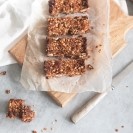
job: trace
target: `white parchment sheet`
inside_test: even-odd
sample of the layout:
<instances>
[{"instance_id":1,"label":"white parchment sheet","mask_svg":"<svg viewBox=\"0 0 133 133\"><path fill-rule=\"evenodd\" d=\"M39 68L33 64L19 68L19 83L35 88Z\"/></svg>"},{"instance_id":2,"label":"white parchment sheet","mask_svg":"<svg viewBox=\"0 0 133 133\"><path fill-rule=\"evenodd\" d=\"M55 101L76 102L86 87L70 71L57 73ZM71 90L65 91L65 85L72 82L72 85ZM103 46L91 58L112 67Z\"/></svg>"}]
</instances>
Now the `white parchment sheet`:
<instances>
[{"instance_id":1,"label":"white parchment sheet","mask_svg":"<svg viewBox=\"0 0 133 133\"><path fill-rule=\"evenodd\" d=\"M70 93L79 93L87 91L103 92L109 90L111 86L112 78L111 54L111 53L109 41L109 0L101 0L103 1L95 0L89 0L88 2L90 7L87 14L89 18L92 27L89 33L86 35L88 40L87 45L87 51L90 58L88 58L85 62L86 66L89 64L93 66L95 68L91 70L87 69L86 68L86 72L80 76L69 77L65 76L48 79L46 79L44 72L44 60L47 60L52 58L46 56L45 50L47 43L46 45L47 21L48 16L49 18L48 7L48 0L36 0L32 8L32 12L30 20L29 34L29 39L24 62L22 70L21 78L21 82L23 86L27 89L31 90L44 91L56 91Z\"/></svg>"}]
</instances>

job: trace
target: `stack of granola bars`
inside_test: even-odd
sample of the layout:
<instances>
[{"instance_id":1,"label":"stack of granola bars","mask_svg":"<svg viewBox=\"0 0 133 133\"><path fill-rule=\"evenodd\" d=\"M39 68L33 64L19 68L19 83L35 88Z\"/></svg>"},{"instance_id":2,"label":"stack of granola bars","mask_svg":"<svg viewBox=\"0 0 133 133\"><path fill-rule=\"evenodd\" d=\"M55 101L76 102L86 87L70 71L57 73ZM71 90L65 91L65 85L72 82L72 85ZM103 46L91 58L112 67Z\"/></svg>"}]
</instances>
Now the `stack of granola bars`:
<instances>
[{"instance_id":1,"label":"stack of granola bars","mask_svg":"<svg viewBox=\"0 0 133 133\"><path fill-rule=\"evenodd\" d=\"M49 3L49 12L51 16L53 16L48 19L48 31L47 46L46 50L47 56L52 57L56 57L56 59L54 59L48 60L44 62L44 70L47 78L50 78L64 75L65 76L71 76L80 75L85 72L85 59L87 56L87 48L86 50L87 43L87 39L83 35L89 32L90 28L90 23L88 17L83 13L87 11L88 7L88 0L50 0ZM69 15L75 13L81 13L81 16L77 15L79 16L74 15L70 16ZM61 14L65 14L65 16L61 17L57 16Z\"/></svg>"}]
</instances>

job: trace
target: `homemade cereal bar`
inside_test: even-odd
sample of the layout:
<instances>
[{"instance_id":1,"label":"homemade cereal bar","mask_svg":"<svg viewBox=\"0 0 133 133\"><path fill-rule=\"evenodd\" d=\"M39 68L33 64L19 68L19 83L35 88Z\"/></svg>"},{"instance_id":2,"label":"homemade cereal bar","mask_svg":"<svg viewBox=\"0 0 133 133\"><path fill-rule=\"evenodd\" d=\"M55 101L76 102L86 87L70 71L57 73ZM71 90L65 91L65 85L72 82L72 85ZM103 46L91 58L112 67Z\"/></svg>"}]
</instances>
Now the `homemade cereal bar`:
<instances>
[{"instance_id":1,"label":"homemade cereal bar","mask_svg":"<svg viewBox=\"0 0 133 133\"><path fill-rule=\"evenodd\" d=\"M46 76L46 78L50 78L58 76L68 76L72 77L73 76L80 75L85 72L85 65L84 60L67 59L65 60L49 60L44 62L44 69Z\"/></svg>"},{"instance_id":2,"label":"homemade cereal bar","mask_svg":"<svg viewBox=\"0 0 133 133\"><path fill-rule=\"evenodd\" d=\"M86 48L87 42L86 37L77 37L75 38L57 38L59 39L53 38L48 38L47 41L47 50L46 48L47 55L53 57L53 56L56 57L63 57L78 58L83 58L87 56Z\"/></svg>"},{"instance_id":3,"label":"homemade cereal bar","mask_svg":"<svg viewBox=\"0 0 133 133\"><path fill-rule=\"evenodd\" d=\"M52 15L59 15L57 14L61 13L67 14L72 13L85 12L88 8L89 7L88 4L88 0L49 0L49 13Z\"/></svg>"},{"instance_id":4,"label":"homemade cereal bar","mask_svg":"<svg viewBox=\"0 0 133 133\"><path fill-rule=\"evenodd\" d=\"M48 36L54 36L69 35L79 35L84 34L88 32L89 32L90 25L89 24L89 20L87 16L79 16L81 17L75 16L77 17L70 17L54 18L49 18L48 21Z\"/></svg>"}]
</instances>

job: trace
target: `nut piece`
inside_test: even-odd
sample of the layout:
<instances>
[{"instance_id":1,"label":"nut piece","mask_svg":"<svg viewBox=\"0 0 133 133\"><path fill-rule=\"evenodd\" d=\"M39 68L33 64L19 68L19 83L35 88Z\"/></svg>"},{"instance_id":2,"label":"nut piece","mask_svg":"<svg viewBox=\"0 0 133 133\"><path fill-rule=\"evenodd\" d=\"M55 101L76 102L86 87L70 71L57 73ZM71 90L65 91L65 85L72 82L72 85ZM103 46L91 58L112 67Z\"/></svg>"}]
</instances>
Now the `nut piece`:
<instances>
[{"instance_id":1,"label":"nut piece","mask_svg":"<svg viewBox=\"0 0 133 133\"><path fill-rule=\"evenodd\" d=\"M8 110L7 117L12 118L21 117L21 108L23 104L24 106L24 100L18 99L10 99L8 107Z\"/></svg>"},{"instance_id":2,"label":"nut piece","mask_svg":"<svg viewBox=\"0 0 133 133\"><path fill-rule=\"evenodd\" d=\"M65 59L67 60L49 60L44 62L44 69L46 76L46 78L49 78L56 77L64 75L72 77L73 76L80 75L85 72L85 65L84 60L77 59L79 60L71 59L73 60L69 59Z\"/></svg>"},{"instance_id":3,"label":"nut piece","mask_svg":"<svg viewBox=\"0 0 133 133\"><path fill-rule=\"evenodd\" d=\"M28 106L24 105L23 107L22 105L22 112L21 110L22 119L20 119L24 122L31 122L35 116L35 112L31 110L30 106Z\"/></svg>"},{"instance_id":4,"label":"nut piece","mask_svg":"<svg viewBox=\"0 0 133 133\"><path fill-rule=\"evenodd\" d=\"M49 18L48 21L48 36L54 36L69 35L81 35L86 33L90 31L89 30L90 26L89 21L87 16L82 16L78 17L78 16L76 17L72 17L74 18L70 17L54 18Z\"/></svg>"},{"instance_id":5,"label":"nut piece","mask_svg":"<svg viewBox=\"0 0 133 133\"><path fill-rule=\"evenodd\" d=\"M52 15L59 15L57 14L61 13L67 14L72 13L85 12L88 8L89 7L88 4L88 0L50 0L49 3L49 13Z\"/></svg>"},{"instance_id":6,"label":"nut piece","mask_svg":"<svg viewBox=\"0 0 133 133\"><path fill-rule=\"evenodd\" d=\"M46 48L47 55L53 57L53 56L56 57L63 57L78 58L85 58L87 55L86 47L87 43L86 41L87 41L85 37L77 37L75 38L57 38L59 39L53 38L48 38L47 41L48 45L47 43L47 50Z\"/></svg>"}]
</instances>

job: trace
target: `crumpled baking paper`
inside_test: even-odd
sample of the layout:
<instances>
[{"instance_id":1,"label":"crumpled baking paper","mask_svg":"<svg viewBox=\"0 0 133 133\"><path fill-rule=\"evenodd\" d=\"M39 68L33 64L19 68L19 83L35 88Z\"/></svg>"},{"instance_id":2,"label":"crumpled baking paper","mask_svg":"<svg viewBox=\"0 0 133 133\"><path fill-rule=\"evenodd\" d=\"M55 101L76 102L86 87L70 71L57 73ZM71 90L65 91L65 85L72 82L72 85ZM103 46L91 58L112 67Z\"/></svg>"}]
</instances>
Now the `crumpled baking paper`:
<instances>
[{"instance_id":1,"label":"crumpled baking paper","mask_svg":"<svg viewBox=\"0 0 133 133\"><path fill-rule=\"evenodd\" d=\"M70 93L78 93L88 91L102 92L110 90L111 86L112 78L111 55L111 53L109 41L109 13L110 9L109 0L101 0L103 1L95 0L89 0L89 5L90 7L87 14L90 20L91 24L91 31L87 35L88 42L87 46L87 50L89 54L90 58L89 57L86 61L86 66L89 64L93 66L95 68L91 70L87 69L86 73L79 76L70 77L64 76L56 78L46 79L45 75L44 74L44 60L51 59L51 58L46 56L45 50L46 46L47 21L48 16L49 18L48 7L48 0L37 0L33 3L32 10L32 14L30 20L30 25L28 34L29 38L24 62L21 75L21 82L24 87L29 90L46 91L56 91Z\"/></svg>"}]
</instances>

